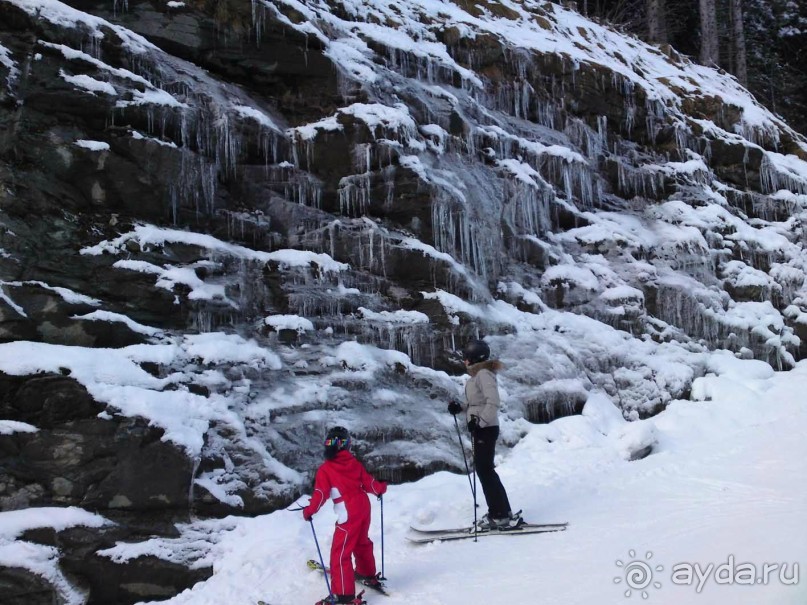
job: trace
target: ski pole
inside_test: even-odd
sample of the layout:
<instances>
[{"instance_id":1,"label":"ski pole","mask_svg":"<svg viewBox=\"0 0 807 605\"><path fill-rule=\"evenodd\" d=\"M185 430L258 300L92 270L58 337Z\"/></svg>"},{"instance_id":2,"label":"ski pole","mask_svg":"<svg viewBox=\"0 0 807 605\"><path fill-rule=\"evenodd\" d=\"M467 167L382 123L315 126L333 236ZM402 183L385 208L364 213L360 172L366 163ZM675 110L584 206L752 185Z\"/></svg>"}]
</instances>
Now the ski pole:
<instances>
[{"instance_id":1,"label":"ski pole","mask_svg":"<svg viewBox=\"0 0 807 605\"><path fill-rule=\"evenodd\" d=\"M318 541L314 525L312 520L308 520L311 525L312 532L318 553L319 558L325 579L327 589L329 594L329 598L333 603L333 596L328 578L327 568L325 567L323 558Z\"/></svg>"},{"instance_id":2,"label":"ski pole","mask_svg":"<svg viewBox=\"0 0 807 605\"><path fill-rule=\"evenodd\" d=\"M381 575L380 580L386 580L385 575L384 543L384 504L383 495L379 496L380 506L381 533Z\"/></svg>"},{"instance_id":3,"label":"ski pole","mask_svg":"<svg viewBox=\"0 0 807 605\"><path fill-rule=\"evenodd\" d=\"M476 510L476 492L475 485L471 481L471 471L470 471L465 451L462 441L461 435L458 422L456 414L452 417L454 418L455 426L466 470L466 474L468 477L469 483L474 501L474 507Z\"/></svg>"},{"instance_id":4,"label":"ski pole","mask_svg":"<svg viewBox=\"0 0 807 605\"><path fill-rule=\"evenodd\" d=\"M477 520L477 509L478 507L476 499L476 461L475 446L476 448L475 432L471 434L472 450L474 464L473 479L473 485L472 489L474 498L474 542L477 542L478 525Z\"/></svg>"}]
</instances>

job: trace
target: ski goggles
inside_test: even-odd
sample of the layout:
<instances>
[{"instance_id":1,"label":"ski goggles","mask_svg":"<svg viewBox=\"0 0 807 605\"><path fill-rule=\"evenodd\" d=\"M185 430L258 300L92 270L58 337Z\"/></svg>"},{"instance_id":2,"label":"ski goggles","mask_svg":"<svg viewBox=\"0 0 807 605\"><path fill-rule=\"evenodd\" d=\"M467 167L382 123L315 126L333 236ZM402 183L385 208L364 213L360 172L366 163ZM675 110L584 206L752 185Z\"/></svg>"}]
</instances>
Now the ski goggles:
<instances>
[{"instance_id":1,"label":"ski goggles","mask_svg":"<svg viewBox=\"0 0 807 605\"><path fill-rule=\"evenodd\" d=\"M330 438L326 438L324 442L324 446L327 447L335 446L338 448L343 448L349 446L351 441L350 438L344 439L337 437L332 437Z\"/></svg>"}]
</instances>

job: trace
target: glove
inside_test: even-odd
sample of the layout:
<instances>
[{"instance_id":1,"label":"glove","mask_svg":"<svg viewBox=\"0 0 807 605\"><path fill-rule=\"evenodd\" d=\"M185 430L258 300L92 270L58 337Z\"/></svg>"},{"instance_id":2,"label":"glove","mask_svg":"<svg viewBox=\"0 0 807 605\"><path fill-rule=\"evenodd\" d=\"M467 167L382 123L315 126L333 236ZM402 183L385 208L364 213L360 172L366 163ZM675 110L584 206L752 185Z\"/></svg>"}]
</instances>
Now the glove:
<instances>
[{"instance_id":1,"label":"glove","mask_svg":"<svg viewBox=\"0 0 807 605\"><path fill-rule=\"evenodd\" d=\"M453 415L456 415L463 411L462 405L452 399L448 404L448 412Z\"/></svg>"},{"instance_id":2,"label":"glove","mask_svg":"<svg viewBox=\"0 0 807 605\"><path fill-rule=\"evenodd\" d=\"M310 522L312 518L313 514L307 510L309 509L304 509L302 513L303 517L306 522Z\"/></svg>"},{"instance_id":3,"label":"glove","mask_svg":"<svg viewBox=\"0 0 807 605\"><path fill-rule=\"evenodd\" d=\"M475 433L478 428L479 428L479 424L478 417L475 416L471 416L471 417L467 424L468 431L472 434Z\"/></svg>"},{"instance_id":4,"label":"glove","mask_svg":"<svg viewBox=\"0 0 807 605\"><path fill-rule=\"evenodd\" d=\"M378 488L377 486L375 490L375 491L378 498L380 499L382 495L386 493L387 489L387 485L385 482L377 481Z\"/></svg>"}]
</instances>

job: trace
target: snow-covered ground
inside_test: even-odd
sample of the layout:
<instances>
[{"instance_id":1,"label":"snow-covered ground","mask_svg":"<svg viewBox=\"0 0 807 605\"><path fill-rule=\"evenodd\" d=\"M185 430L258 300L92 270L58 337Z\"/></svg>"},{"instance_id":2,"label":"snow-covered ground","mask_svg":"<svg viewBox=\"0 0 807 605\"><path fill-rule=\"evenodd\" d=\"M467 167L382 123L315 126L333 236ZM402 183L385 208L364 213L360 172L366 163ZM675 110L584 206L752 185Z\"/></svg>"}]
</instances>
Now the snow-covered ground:
<instances>
[{"instance_id":1,"label":"snow-covered ground","mask_svg":"<svg viewBox=\"0 0 807 605\"><path fill-rule=\"evenodd\" d=\"M411 484L392 486L384 500L385 536L384 568L393 596L367 595L369 603L467 604L496 603L618 604L642 601L657 604L795 605L807 602L807 524L803 521L807 505L807 407L802 396L807 390L807 361L788 372L775 374L761 362L735 360L725 356L720 373L696 380L692 401L674 401L664 413L645 421L626 423L605 398L591 397L584 414L529 428L527 436L512 450L500 457L498 468L513 503L532 522L570 521L567 532L527 536L491 536L479 540L415 545L406 540L409 524L433 528L465 524L473 516L468 478L442 472ZM214 577L164 603L206 605L266 602L270 605L311 604L326 593L322 574L306 570L305 561L317 556L310 525L297 513L281 511L258 518L200 522L184 529L183 539L155 542L145 548L157 553L165 545L215 567ZM626 442L654 434L658 442L653 454L641 461L625 461ZM327 552L334 517L327 506L314 519L322 551ZM636 561L649 564L651 583L627 585ZM374 499L372 534L381 566L380 506ZM123 544L107 554L117 558L136 554ZM762 583L765 564L778 565Z\"/></svg>"}]
</instances>

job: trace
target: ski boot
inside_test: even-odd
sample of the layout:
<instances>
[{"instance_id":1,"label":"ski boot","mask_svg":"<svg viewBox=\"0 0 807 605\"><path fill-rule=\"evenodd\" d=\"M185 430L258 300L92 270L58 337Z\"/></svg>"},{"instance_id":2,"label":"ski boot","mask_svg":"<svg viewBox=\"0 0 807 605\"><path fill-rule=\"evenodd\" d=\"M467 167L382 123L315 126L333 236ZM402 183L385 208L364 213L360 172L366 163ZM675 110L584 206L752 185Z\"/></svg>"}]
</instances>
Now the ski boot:
<instances>
[{"instance_id":1,"label":"ski boot","mask_svg":"<svg viewBox=\"0 0 807 605\"><path fill-rule=\"evenodd\" d=\"M315 605L367 605L367 602L363 598L364 591L362 591L357 595L330 595L315 603Z\"/></svg>"},{"instance_id":2,"label":"ski boot","mask_svg":"<svg viewBox=\"0 0 807 605\"><path fill-rule=\"evenodd\" d=\"M525 523L521 516L521 510L506 517L497 518L493 518L488 514L484 515L481 519L477 521L476 529L480 532L485 532L494 530L505 531L516 529Z\"/></svg>"},{"instance_id":3,"label":"ski boot","mask_svg":"<svg viewBox=\"0 0 807 605\"><path fill-rule=\"evenodd\" d=\"M493 520L495 521L497 531L505 531L517 529L526 522L521 518L521 512L520 510L515 513L511 513L508 517Z\"/></svg>"},{"instance_id":4,"label":"ski boot","mask_svg":"<svg viewBox=\"0 0 807 605\"><path fill-rule=\"evenodd\" d=\"M382 579L380 572L372 576L366 576L357 573L355 576L356 580L363 585L383 594L387 594L385 585L383 583L384 579Z\"/></svg>"},{"instance_id":5,"label":"ski boot","mask_svg":"<svg viewBox=\"0 0 807 605\"><path fill-rule=\"evenodd\" d=\"M495 520L491 518L489 514L485 514L482 518L477 521L475 528L477 532L486 532L490 531L495 528L496 524ZM473 526L472 529L473 532Z\"/></svg>"}]
</instances>

